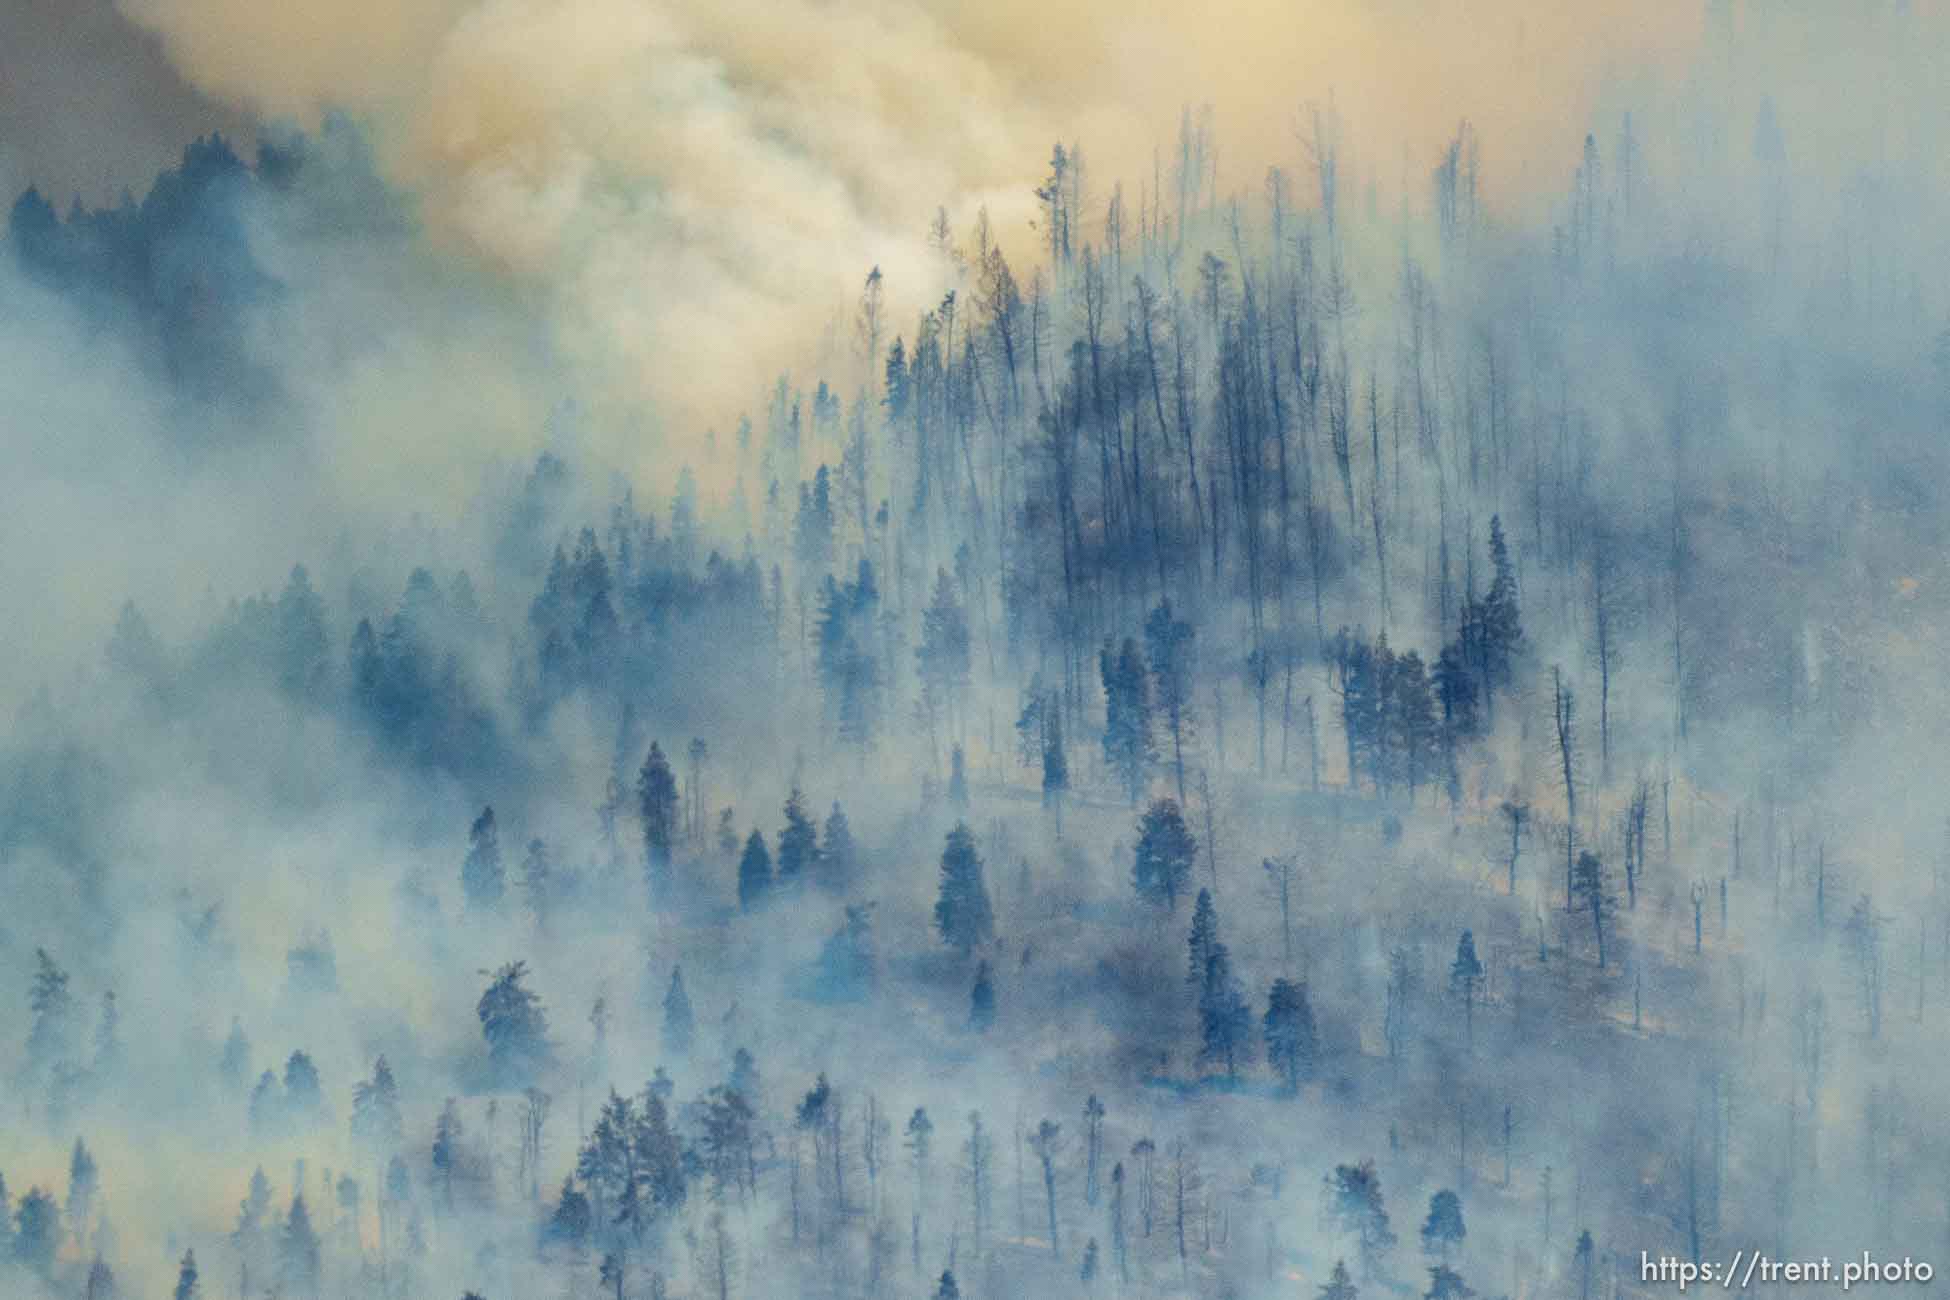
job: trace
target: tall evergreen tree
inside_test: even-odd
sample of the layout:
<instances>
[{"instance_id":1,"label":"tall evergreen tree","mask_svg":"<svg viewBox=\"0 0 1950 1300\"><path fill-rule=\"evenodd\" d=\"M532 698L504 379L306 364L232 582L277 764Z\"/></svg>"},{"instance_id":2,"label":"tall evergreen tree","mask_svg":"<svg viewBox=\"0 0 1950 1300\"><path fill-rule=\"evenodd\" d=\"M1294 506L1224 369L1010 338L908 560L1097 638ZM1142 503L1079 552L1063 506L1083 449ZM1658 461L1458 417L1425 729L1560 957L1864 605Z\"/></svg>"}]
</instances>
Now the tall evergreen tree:
<instances>
[{"instance_id":1,"label":"tall evergreen tree","mask_svg":"<svg viewBox=\"0 0 1950 1300\"><path fill-rule=\"evenodd\" d=\"M1189 954L1188 985L1196 991L1203 986L1211 958L1219 943L1219 925L1215 906L1209 889L1200 888L1196 900L1188 940Z\"/></svg>"},{"instance_id":2,"label":"tall evergreen tree","mask_svg":"<svg viewBox=\"0 0 1950 1300\"><path fill-rule=\"evenodd\" d=\"M962 703L971 672L972 640L968 622L953 581L944 568L938 572L932 599L923 613L921 640L915 651L922 688L922 715L929 729L931 743L937 743L938 734L945 729L950 736L960 736ZM939 762L939 748L934 749L935 761Z\"/></svg>"},{"instance_id":3,"label":"tall evergreen tree","mask_svg":"<svg viewBox=\"0 0 1950 1300\"><path fill-rule=\"evenodd\" d=\"M234 1094L241 1094L249 1081L250 1061L250 1044L241 1026L241 1018L233 1016L229 1034L226 1039L219 1067L219 1073L227 1089Z\"/></svg>"},{"instance_id":4,"label":"tall evergreen tree","mask_svg":"<svg viewBox=\"0 0 1950 1300\"><path fill-rule=\"evenodd\" d=\"M1352 1280L1344 1260L1337 1260L1331 1272L1329 1282L1320 1289L1318 1300L1358 1300L1358 1289Z\"/></svg>"},{"instance_id":5,"label":"tall evergreen tree","mask_svg":"<svg viewBox=\"0 0 1950 1300\"><path fill-rule=\"evenodd\" d=\"M45 949L36 948L36 968L29 999L32 1021L27 1046L30 1060L39 1065L49 1065L63 1057L72 1048L75 1032L73 1021L75 1012L73 996L69 991L69 976L54 961Z\"/></svg>"},{"instance_id":6,"label":"tall evergreen tree","mask_svg":"<svg viewBox=\"0 0 1950 1300\"><path fill-rule=\"evenodd\" d=\"M1439 1257L1446 1264L1452 1251L1460 1246L1466 1235L1460 1199L1454 1191L1442 1188L1432 1196L1428 1213L1420 1234L1425 1252Z\"/></svg>"},{"instance_id":7,"label":"tall evergreen tree","mask_svg":"<svg viewBox=\"0 0 1950 1300\"><path fill-rule=\"evenodd\" d=\"M1169 797L1153 800L1139 821L1132 882L1141 898L1164 904L1168 910L1175 910L1176 900L1188 887L1196 854L1196 843L1186 825L1179 805Z\"/></svg>"},{"instance_id":8,"label":"tall evergreen tree","mask_svg":"<svg viewBox=\"0 0 1950 1300\"><path fill-rule=\"evenodd\" d=\"M935 926L946 943L966 954L993 937L994 918L983 875L983 866L972 832L965 823L958 823L948 836L941 862L941 885L934 913Z\"/></svg>"},{"instance_id":9,"label":"tall evergreen tree","mask_svg":"<svg viewBox=\"0 0 1950 1300\"><path fill-rule=\"evenodd\" d=\"M546 1020L539 997L523 985L528 972L525 962L516 961L499 968L477 1004L477 1013L488 1048L490 1066L498 1082L507 1087L528 1086L547 1063L549 1055Z\"/></svg>"},{"instance_id":10,"label":"tall evergreen tree","mask_svg":"<svg viewBox=\"0 0 1950 1300\"><path fill-rule=\"evenodd\" d=\"M287 1059L284 1070L282 1107L287 1120L305 1129L315 1125L325 1118L325 1101L323 1087L315 1064L309 1054L301 1050L294 1050Z\"/></svg>"},{"instance_id":11,"label":"tall evergreen tree","mask_svg":"<svg viewBox=\"0 0 1950 1300\"><path fill-rule=\"evenodd\" d=\"M694 1036L695 1023L692 1006L683 982L681 965L673 968L670 984L663 1000L662 1042L665 1051L676 1058L688 1055Z\"/></svg>"},{"instance_id":12,"label":"tall evergreen tree","mask_svg":"<svg viewBox=\"0 0 1950 1300\"><path fill-rule=\"evenodd\" d=\"M1589 849L1579 853L1572 880L1572 894L1578 906L1588 914L1593 925L1600 970L1606 967L1606 924L1614 905L1605 875L1602 860Z\"/></svg>"},{"instance_id":13,"label":"tall evergreen tree","mask_svg":"<svg viewBox=\"0 0 1950 1300\"><path fill-rule=\"evenodd\" d=\"M312 1224L303 1193L298 1191L293 1197L279 1241L279 1274L285 1288L293 1295L314 1296L318 1295L322 1266L321 1242Z\"/></svg>"},{"instance_id":14,"label":"tall evergreen tree","mask_svg":"<svg viewBox=\"0 0 1950 1300\"><path fill-rule=\"evenodd\" d=\"M1466 1041L1473 1046L1473 1008L1484 977L1484 969L1477 955L1471 931L1466 929L1461 934L1449 975L1449 986L1452 994L1462 1000L1465 1011Z\"/></svg>"},{"instance_id":15,"label":"tall evergreen tree","mask_svg":"<svg viewBox=\"0 0 1950 1300\"><path fill-rule=\"evenodd\" d=\"M1153 759L1150 692L1147 670L1135 640L1127 637L1115 654L1107 641L1099 657L1100 675L1105 695L1106 717L1103 746L1106 765L1116 774L1133 807L1144 793L1148 768Z\"/></svg>"},{"instance_id":16,"label":"tall evergreen tree","mask_svg":"<svg viewBox=\"0 0 1950 1300\"><path fill-rule=\"evenodd\" d=\"M403 1139L403 1127L398 1086L389 1064L382 1053L375 1061L372 1078L355 1085L352 1120L352 1135L380 1156L389 1155Z\"/></svg>"},{"instance_id":17,"label":"tall evergreen tree","mask_svg":"<svg viewBox=\"0 0 1950 1300\"><path fill-rule=\"evenodd\" d=\"M859 868L859 851L847 818L839 802L835 800L824 826L822 839L816 853L820 879L829 888L842 891L850 886Z\"/></svg>"},{"instance_id":18,"label":"tall evergreen tree","mask_svg":"<svg viewBox=\"0 0 1950 1300\"><path fill-rule=\"evenodd\" d=\"M1238 1064L1251 1052L1251 1012L1240 983L1233 972L1229 953L1224 943L1213 941L1199 998L1201 1042L1199 1062L1223 1064L1229 1082L1237 1079Z\"/></svg>"},{"instance_id":19,"label":"tall evergreen tree","mask_svg":"<svg viewBox=\"0 0 1950 1300\"><path fill-rule=\"evenodd\" d=\"M500 851L494 809L487 805L469 828L470 847L462 868L461 878L464 895L470 907L486 910L499 907L505 894L505 874Z\"/></svg>"},{"instance_id":20,"label":"tall evergreen tree","mask_svg":"<svg viewBox=\"0 0 1950 1300\"><path fill-rule=\"evenodd\" d=\"M778 882L783 885L809 878L817 864L818 850L817 828L807 812L805 798L796 783L791 790L784 808L785 826L779 831L777 870Z\"/></svg>"},{"instance_id":21,"label":"tall evergreen tree","mask_svg":"<svg viewBox=\"0 0 1950 1300\"><path fill-rule=\"evenodd\" d=\"M669 763L657 743L653 741L639 773L637 789L644 838L646 880L653 903L667 900L672 883L672 853L677 824L678 792L676 780Z\"/></svg>"},{"instance_id":22,"label":"tall evergreen tree","mask_svg":"<svg viewBox=\"0 0 1950 1300\"><path fill-rule=\"evenodd\" d=\"M16 1212L13 1251L15 1260L30 1271L45 1276L52 1270L62 1237L59 1208L53 1197L38 1187L32 1187L22 1199Z\"/></svg>"},{"instance_id":23,"label":"tall evergreen tree","mask_svg":"<svg viewBox=\"0 0 1950 1300\"><path fill-rule=\"evenodd\" d=\"M1166 598L1147 617L1144 628L1145 646L1156 686L1154 699L1170 737L1177 796L1182 805L1186 800L1184 748L1191 731L1191 704L1194 681L1194 632L1191 623L1174 615L1170 602Z\"/></svg>"},{"instance_id":24,"label":"tall evergreen tree","mask_svg":"<svg viewBox=\"0 0 1950 1300\"><path fill-rule=\"evenodd\" d=\"M1289 1092L1296 1091L1300 1084L1311 1079L1315 1070L1318 1049L1314 1019L1305 986L1282 977L1272 984L1263 1024L1263 1032L1269 1061L1279 1073Z\"/></svg>"},{"instance_id":25,"label":"tall evergreen tree","mask_svg":"<svg viewBox=\"0 0 1950 1300\"><path fill-rule=\"evenodd\" d=\"M68 1192L66 1210L71 1229L79 1239L85 1238L100 1185L99 1168L92 1154L81 1139L77 1138L71 1150Z\"/></svg>"},{"instance_id":26,"label":"tall evergreen tree","mask_svg":"<svg viewBox=\"0 0 1950 1300\"><path fill-rule=\"evenodd\" d=\"M186 1250L179 1266L179 1276L173 1292L173 1300L198 1300L201 1294L199 1286L199 1274L193 1250Z\"/></svg>"},{"instance_id":27,"label":"tall evergreen tree","mask_svg":"<svg viewBox=\"0 0 1950 1300\"><path fill-rule=\"evenodd\" d=\"M984 960L978 963L971 993L970 1026L978 1031L984 1032L993 1025L996 1014L996 1002L990 963Z\"/></svg>"},{"instance_id":28,"label":"tall evergreen tree","mask_svg":"<svg viewBox=\"0 0 1950 1300\"><path fill-rule=\"evenodd\" d=\"M738 866L737 891L741 908L748 910L758 905L769 891L773 883L771 859L761 833L755 829L749 835Z\"/></svg>"},{"instance_id":29,"label":"tall evergreen tree","mask_svg":"<svg viewBox=\"0 0 1950 1300\"><path fill-rule=\"evenodd\" d=\"M1430 1287L1424 1294L1424 1300L1471 1300L1477 1293L1465 1284L1461 1276L1445 1264L1437 1264L1430 1268Z\"/></svg>"},{"instance_id":30,"label":"tall evergreen tree","mask_svg":"<svg viewBox=\"0 0 1950 1300\"><path fill-rule=\"evenodd\" d=\"M454 1185L463 1157L461 1144L464 1136L464 1127L455 1098L447 1098L437 1119L430 1154L430 1162L436 1179L440 1185L443 1201L448 1209L452 1209L454 1202Z\"/></svg>"},{"instance_id":31,"label":"tall evergreen tree","mask_svg":"<svg viewBox=\"0 0 1950 1300\"><path fill-rule=\"evenodd\" d=\"M1372 1159L1353 1165L1338 1165L1327 1179L1327 1208L1330 1221L1354 1237L1359 1250L1364 1277L1371 1281L1383 1277L1383 1258L1396 1239L1390 1227L1378 1174Z\"/></svg>"}]
</instances>

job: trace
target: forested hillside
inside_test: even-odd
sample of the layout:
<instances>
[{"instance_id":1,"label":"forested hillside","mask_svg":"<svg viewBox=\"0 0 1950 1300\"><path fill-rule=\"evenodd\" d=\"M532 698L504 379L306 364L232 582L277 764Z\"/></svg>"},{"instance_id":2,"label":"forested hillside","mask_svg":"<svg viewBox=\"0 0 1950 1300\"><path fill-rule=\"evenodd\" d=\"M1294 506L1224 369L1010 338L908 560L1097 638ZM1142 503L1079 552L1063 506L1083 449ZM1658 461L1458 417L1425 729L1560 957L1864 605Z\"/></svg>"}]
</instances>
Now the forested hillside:
<instances>
[{"instance_id":1,"label":"forested hillside","mask_svg":"<svg viewBox=\"0 0 1950 1300\"><path fill-rule=\"evenodd\" d=\"M1639 1256L1942 1259L1950 1247L1943 1085L1950 969L1944 776L1950 378L1941 169L1809 145L1770 98L1706 83L1677 100L1561 124L1574 161L1542 181L1464 120L1434 156L1362 157L1331 97L1301 86L1285 154L1239 164L1214 113L1191 106L1144 175L1099 172L1087 136L1050 149L1025 218L940 208L921 262L858 265L775 380L704 421L583 393L579 349L535 323L546 308L443 247L349 121L196 143L141 196L98 208L22 189L0 255L0 426L7 429L0 843L0 1291L25 1297L931 1298L1649 1296Z\"/></svg>"}]
</instances>

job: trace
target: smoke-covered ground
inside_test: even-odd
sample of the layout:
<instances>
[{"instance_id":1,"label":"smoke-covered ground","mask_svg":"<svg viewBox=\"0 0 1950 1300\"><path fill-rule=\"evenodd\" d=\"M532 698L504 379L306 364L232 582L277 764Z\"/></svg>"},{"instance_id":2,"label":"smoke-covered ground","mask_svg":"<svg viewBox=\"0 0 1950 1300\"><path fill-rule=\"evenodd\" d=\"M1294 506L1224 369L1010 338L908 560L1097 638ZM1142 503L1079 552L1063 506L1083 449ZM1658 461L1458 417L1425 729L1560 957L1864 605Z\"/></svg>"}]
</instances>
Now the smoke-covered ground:
<instances>
[{"instance_id":1,"label":"smoke-covered ground","mask_svg":"<svg viewBox=\"0 0 1950 1300\"><path fill-rule=\"evenodd\" d=\"M1946 19L1939 6L1333 4L1208 17L1180 7L443 0L291 10L210 0L0 4L0 172L12 204L0 260L0 1053L0 1293L25 1297L1256 1297L1653 1295L1640 1252L1718 1266L1743 1254L1950 1262L1943 1034L1950 1000L1946 508L1950 411Z\"/></svg>"}]
</instances>

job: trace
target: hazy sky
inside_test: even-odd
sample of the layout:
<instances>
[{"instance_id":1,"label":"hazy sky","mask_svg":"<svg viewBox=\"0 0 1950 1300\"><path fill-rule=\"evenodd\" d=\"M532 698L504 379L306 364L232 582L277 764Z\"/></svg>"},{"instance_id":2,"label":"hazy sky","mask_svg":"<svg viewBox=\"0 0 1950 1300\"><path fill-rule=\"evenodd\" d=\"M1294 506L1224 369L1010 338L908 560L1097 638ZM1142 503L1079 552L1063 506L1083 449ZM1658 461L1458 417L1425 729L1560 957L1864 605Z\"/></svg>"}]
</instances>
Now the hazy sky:
<instances>
[{"instance_id":1,"label":"hazy sky","mask_svg":"<svg viewBox=\"0 0 1950 1300\"><path fill-rule=\"evenodd\" d=\"M140 196L157 171L177 160L186 141L206 131L247 132L249 115L214 102L191 88L163 55L159 38L128 21L111 0L0 0L0 177L11 203L14 190L32 182L64 207L72 195L91 205L114 201L126 186Z\"/></svg>"}]
</instances>

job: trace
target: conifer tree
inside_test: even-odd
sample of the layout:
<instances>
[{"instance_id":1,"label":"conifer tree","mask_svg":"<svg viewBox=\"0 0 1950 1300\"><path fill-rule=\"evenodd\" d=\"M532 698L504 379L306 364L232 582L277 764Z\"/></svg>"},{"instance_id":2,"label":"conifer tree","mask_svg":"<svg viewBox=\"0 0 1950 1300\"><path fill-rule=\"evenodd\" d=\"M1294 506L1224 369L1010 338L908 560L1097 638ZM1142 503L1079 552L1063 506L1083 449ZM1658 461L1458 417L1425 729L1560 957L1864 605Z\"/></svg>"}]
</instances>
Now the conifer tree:
<instances>
[{"instance_id":1,"label":"conifer tree","mask_svg":"<svg viewBox=\"0 0 1950 1300\"><path fill-rule=\"evenodd\" d=\"M40 1065L51 1065L71 1050L74 1034L74 1001L69 989L69 976L54 961L45 949L36 948L37 966L30 993L29 1002L33 1020L28 1039L28 1052L31 1060Z\"/></svg>"},{"instance_id":2,"label":"conifer tree","mask_svg":"<svg viewBox=\"0 0 1950 1300\"><path fill-rule=\"evenodd\" d=\"M784 808L785 826L779 831L777 872L780 885L788 884L808 877L818 861L817 828L807 812L805 798L796 783L791 790Z\"/></svg>"},{"instance_id":3,"label":"conifer tree","mask_svg":"<svg viewBox=\"0 0 1950 1300\"><path fill-rule=\"evenodd\" d=\"M985 1031L993 1025L996 1013L996 1004L990 964L985 960L978 963L971 995L970 1026L978 1031Z\"/></svg>"},{"instance_id":4,"label":"conifer tree","mask_svg":"<svg viewBox=\"0 0 1950 1300\"><path fill-rule=\"evenodd\" d=\"M1201 1063L1223 1064L1228 1081L1236 1080L1239 1062L1249 1054L1251 1042L1251 1013L1240 984L1233 972L1229 953L1225 945L1215 939L1212 944L1199 997L1201 1044L1198 1058Z\"/></svg>"},{"instance_id":5,"label":"conifer tree","mask_svg":"<svg viewBox=\"0 0 1950 1300\"><path fill-rule=\"evenodd\" d=\"M1460 1199L1454 1191L1442 1188L1432 1196L1428 1214L1420 1233L1425 1253L1438 1256L1446 1265L1451 1251L1459 1247L1466 1235Z\"/></svg>"},{"instance_id":6,"label":"conifer tree","mask_svg":"<svg viewBox=\"0 0 1950 1300\"><path fill-rule=\"evenodd\" d=\"M494 811L490 805L483 809L470 828L470 848L463 865L461 878L464 895L470 907L487 910L499 907L505 894L505 873L500 852Z\"/></svg>"},{"instance_id":7,"label":"conifer tree","mask_svg":"<svg viewBox=\"0 0 1950 1300\"><path fill-rule=\"evenodd\" d=\"M1165 905L1168 910L1175 910L1176 899L1188 888L1196 853L1196 843L1186 825L1179 805L1169 797L1153 800L1139 821L1132 881L1140 897Z\"/></svg>"},{"instance_id":8,"label":"conifer tree","mask_svg":"<svg viewBox=\"0 0 1950 1300\"><path fill-rule=\"evenodd\" d=\"M843 890L849 886L859 868L858 846L852 835L849 822L839 802L835 800L824 826L822 840L816 854L821 881L829 888Z\"/></svg>"},{"instance_id":9,"label":"conifer tree","mask_svg":"<svg viewBox=\"0 0 1950 1300\"><path fill-rule=\"evenodd\" d=\"M681 966L673 968L671 980L662 1005L663 1015L662 1040L665 1051L678 1058L688 1054L694 1035L694 1018L691 1003L683 982Z\"/></svg>"},{"instance_id":10,"label":"conifer tree","mask_svg":"<svg viewBox=\"0 0 1950 1300\"><path fill-rule=\"evenodd\" d=\"M314 1296L318 1293L322 1264L321 1242L312 1224L302 1191L295 1193L279 1241L279 1272L284 1285L295 1295Z\"/></svg>"},{"instance_id":11,"label":"conifer tree","mask_svg":"<svg viewBox=\"0 0 1950 1300\"><path fill-rule=\"evenodd\" d=\"M499 967L477 1005L477 1013L488 1048L490 1064L498 1080L510 1087L527 1086L545 1064L549 1055L546 1020L539 997L522 984L528 974L526 964L518 961Z\"/></svg>"},{"instance_id":12,"label":"conifer tree","mask_svg":"<svg viewBox=\"0 0 1950 1300\"><path fill-rule=\"evenodd\" d=\"M1449 984L1451 993L1462 1000L1465 1011L1466 1042L1473 1046L1473 1008L1484 977L1484 969L1477 955L1471 930L1464 930L1459 939L1455 956L1450 969Z\"/></svg>"},{"instance_id":13,"label":"conifer tree","mask_svg":"<svg viewBox=\"0 0 1950 1300\"><path fill-rule=\"evenodd\" d=\"M193 1250L186 1250L179 1266L179 1275L173 1294L173 1300L199 1300L201 1293L199 1287L199 1274Z\"/></svg>"},{"instance_id":14,"label":"conifer tree","mask_svg":"<svg viewBox=\"0 0 1950 1300\"><path fill-rule=\"evenodd\" d=\"M966 954L993 937L994 918L983 876L983 866L972 832L965 823L959 823L948 835L941 861L941 885L934 913L935 926L946 943Z\"/></svg>"},{"instance_id":15,"label":"conifer tree","mask_svg":"<svg viewBox=\"0 0 1950 1300\"><path fill-rule=\"evenodd\" d=\"M748 837L738 866L737 889L740 907L748 911L758 905L769 891L773 883L771 859L761 833L755 828Z\"/></svg>"},{"instance_id":16,"label":"conifer tree","mask_svg":"<svg viewBox=\"0 0 1950 1300\"><path fill-rule=\"evenodd\" d=\"M1219 942L1219 928L1215 905L1209 889L1201 888L1197 896L1188 939L1189 954L1188 985L1195 990L1203 985L1211 957Z\"/></svg>"},{"instance_id":17,"label":"conifer tree","mask_svg":"<svg viewBox=\"0 0 1950 1300\"><path fill-rule=\"evenodd\" d=\"M1269 1062L1279 1073L1290 1093L1313 1076L1318 1051L1314 1019L1305 986L1281 977L1270 989L1263 1027Z\"/></svg>"},{"instance_id":18,"label":"conifer tree","mask_svg":"<svg viewBox=\"0 0 1950 1300\"><path fill-rule=\"evenodd\" d=\"M1098 657L1106 708L1103 746L1106 765L1116 774L1133 807L1144 793L1148 769L1153 757L1150 690L1147 670L1135 640L1127 637L1115 654L1108 640Z\"/></svg>"},{"instance_id":19,"label":"conifer tree","mask_svg":"<svg viewBox=\"0 0 1950 1300\"><path fill-rule=\"evenodd\" d=\"M638 798L644 838L646 882L653 903L667 900L671 884L673 842L677 828L678 791L675 776L659 745L653 741L638 775Z\"/></svg>"}]
</instances>

